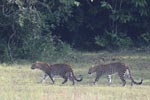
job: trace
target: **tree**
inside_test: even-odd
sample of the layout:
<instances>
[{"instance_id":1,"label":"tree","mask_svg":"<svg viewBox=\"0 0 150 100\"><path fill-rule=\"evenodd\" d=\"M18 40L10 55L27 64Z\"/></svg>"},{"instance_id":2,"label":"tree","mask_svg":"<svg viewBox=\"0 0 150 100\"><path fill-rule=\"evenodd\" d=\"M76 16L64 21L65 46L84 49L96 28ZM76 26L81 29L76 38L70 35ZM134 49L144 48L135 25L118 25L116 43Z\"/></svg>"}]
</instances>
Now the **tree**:
<instances>
[{"instance_id":1,"label":"tree","mask_svg":"<svg viewBox=\"0 0 150 100\"><path fill-rule=\"evenodd\" d=\"M52 30L55 30L56 27L60 26L65 22L67 21L69 16L71 16L71 10L69 7L71 6L72 2L65 1L59 0L50 0L52 1L46 0L35 0L31 1L27 0L3 0L1 1L0 10L1 10L0 15L0 29L1 27L0 34L1 41L0 48L1 48L0 53L1 57L0 58L3 61L12 61L12 62L16 59L40 59L45 56L49 57L53 55L53 57L55 56L55 52L59 43L60 46L61 42L59 38L55 38L54 39L55 35L52 36ZM38 55L41 54L40 56Z\"/></svg>"}]
</instances>

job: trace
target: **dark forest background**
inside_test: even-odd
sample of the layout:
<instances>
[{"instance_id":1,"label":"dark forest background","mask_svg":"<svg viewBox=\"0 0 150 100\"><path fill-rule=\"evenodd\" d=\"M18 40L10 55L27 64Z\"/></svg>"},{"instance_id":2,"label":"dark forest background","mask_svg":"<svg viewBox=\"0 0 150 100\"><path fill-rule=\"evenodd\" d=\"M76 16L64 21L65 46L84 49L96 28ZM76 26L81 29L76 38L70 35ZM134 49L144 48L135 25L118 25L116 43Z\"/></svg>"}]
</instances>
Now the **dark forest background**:
<instances>
[{"instance_id":1,"label":"dark forest background","mask_svg":"<svg viewBox=\"0 0 150 100\"><path fill-rule=\"evenodd\" d=\"M83 51L94 51L109 50L114 51L123 50L141 49L146 49L150 48L150 0L0 0L0 62L12 62L18 59L33 60L38 60L45 59L54 60L72 54L74 50Z\"/></svg>"}]
</instances>

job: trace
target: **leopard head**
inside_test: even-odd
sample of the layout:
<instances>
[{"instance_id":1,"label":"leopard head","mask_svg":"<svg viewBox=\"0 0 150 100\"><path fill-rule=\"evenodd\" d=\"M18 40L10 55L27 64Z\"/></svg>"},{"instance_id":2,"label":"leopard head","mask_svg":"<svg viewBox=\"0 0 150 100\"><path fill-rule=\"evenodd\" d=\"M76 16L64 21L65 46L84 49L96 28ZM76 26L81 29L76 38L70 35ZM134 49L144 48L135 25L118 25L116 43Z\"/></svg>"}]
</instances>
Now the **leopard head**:
<instances>
[{"instance_id":1,"label":"leopard head","mask_svg":"<svg viewBox=\"0 0 150 100\"><path fill-rule=\"evenodd\" d=\"M95 68L93 64L92 67L89 68L88 74L93 74L91 73L95 72Z\"/></svg>"},{"instance_id":2,"label":"leopard head","mask_svg":"<svg viewBox=\"0 0 150 100\"><path fill-rule=\"evenodd\" d=\"M44 69L42 68L49 65L47 63L36 61L38 62L33 63L31 67L31 69Z\"/></svg>"}]
</instances>

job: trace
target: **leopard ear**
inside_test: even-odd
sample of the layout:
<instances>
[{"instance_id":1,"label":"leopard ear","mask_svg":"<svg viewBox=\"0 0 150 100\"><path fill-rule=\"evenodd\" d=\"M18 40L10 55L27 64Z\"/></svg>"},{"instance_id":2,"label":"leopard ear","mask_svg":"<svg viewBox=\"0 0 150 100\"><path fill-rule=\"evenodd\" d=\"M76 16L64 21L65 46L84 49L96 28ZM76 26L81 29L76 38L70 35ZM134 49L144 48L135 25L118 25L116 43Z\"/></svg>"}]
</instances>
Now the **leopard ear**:
<instances>
[{"instance_id":1,"label":"leopard ear","mask_svg":"<svg viewBox=\"0 0 150 100\"><path fill-rule=\"evenodd\" d=\"M49 67L51 67L51 64L48 64Z\"/></svg>"},{"instance_id":2,"label":"leopard ear","mask_svg":"<svg viewBox=\"0 0 150 100\"><path fill-rule=\"evenodd\" d=\"M37 64L39 61L36 61Z\"/></svg>"},{"instance_id":3,"label":"leopard ear","mask_svg":"<svg viewBox=\"0 0 150 100\"><path fill-rule=\"evenodd\" d=\"M39 61L34 62L37 63L39 63Z\"/></svg>"},{"instance_id":4,"label":"leopard ear","mask_svg":"<svg viewBox=\"0 0 150 100\"><path fill-rule=\"evenodd\" d=\"M94 67L94 65L91 66Z\"/></svg>"}]
</instances>

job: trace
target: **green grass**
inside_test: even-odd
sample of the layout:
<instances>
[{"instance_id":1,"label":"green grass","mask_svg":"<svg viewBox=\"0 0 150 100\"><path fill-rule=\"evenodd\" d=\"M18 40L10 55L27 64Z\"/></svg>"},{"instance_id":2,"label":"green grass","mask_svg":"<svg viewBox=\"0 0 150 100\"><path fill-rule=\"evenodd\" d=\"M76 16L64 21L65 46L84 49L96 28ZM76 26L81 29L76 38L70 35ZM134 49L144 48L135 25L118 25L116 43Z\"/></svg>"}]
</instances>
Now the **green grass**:
<instances>
[{"instance_id":1,"label":"green grass","mask_svg":"<svg viewBox=\"0 0 150 100\"><path fill-rule=\"evenodd\" d=\"M42 72L38 70L31 70L30 68L31 64L17 64L11 65L1 64L0 67L0 100L150 100L150 93L149 95L150 87L150 72L149 74L150 68L150 54L139 53L131 54L107 54L107 57L112 56L120 59L121 61L126 63L130 65L131 67L132 74L136 81L138 81L141 77L144 79L144 83L140 86L135 85L131 88L129 81L127 81L127 85L124 87L121 86L121 82L116 74L113 77L113 82L111 86L107 86L106 82L108 81L104 75L95 86L91 82L95 79L95 75L89 76L87 73L88 69L91 65L95 63L94 61L98 59L100 58L98 57L103 57L104 54L98 53L86 53L85 55L81 55L80 60L76 61L70 61L69 64L71 64L75 74L77 76L82 73L84 80L81 82L76 82L75 86L72 86L70 81L63 85L60 83L64 80L60 78L55 78L55 85L51 85L50 79L47 79L45 83L39 83ZM101 63L103 62L99 62L97 63ZM112 61L107 61L110 62Z\"/></svg>"}]
</instances>

